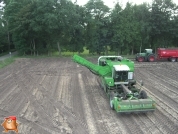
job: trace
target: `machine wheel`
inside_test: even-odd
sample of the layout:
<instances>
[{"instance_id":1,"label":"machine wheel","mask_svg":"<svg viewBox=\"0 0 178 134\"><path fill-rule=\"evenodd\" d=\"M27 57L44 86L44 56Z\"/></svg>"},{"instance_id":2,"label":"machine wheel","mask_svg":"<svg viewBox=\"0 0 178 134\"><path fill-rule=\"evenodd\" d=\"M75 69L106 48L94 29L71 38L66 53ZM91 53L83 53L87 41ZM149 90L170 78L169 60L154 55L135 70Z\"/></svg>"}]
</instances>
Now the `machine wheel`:
<instances>
[{"instance_id":1,"label":"machine wheel","mask_svg":"<svg viewBox=\"0 0 178 134\"><path fill-rule=\"evenodd\" d=\"M176 60L177 59L173 57L169 58L171 59L171 62L175 62Z\"/></svg>"},{"instance_id":2,"label":"machine wheel","mask_svg":"<svg viewBox=\"0 0 178 134\"><path fill-rule=\"evenodd\" d=\"M114 98L114 93L112 91L110 94L110 98L109 96L110 100L110 106L113 111L114 109L114 103L113 105L112 101Z\"/></svg>"},{"instance_id":3,"label":"machine wheel","mask_svg":"<svg viewBox=\"0 0 178 134\"><path fill-rule=\"evenodd\" d=\"M147 93L143 90L141 90L139 94L139 98L142 99L147 99Z\"/></svg>"},{"instance_id":4,"label":"machine wheel","mask_svg":"<svg viewBox=\"0 0 178 134\"><path fill-rule=\"evenodd\" d=\"M148 61L151 62L155 61L155 55L152 54L148 56Z\"/></svg>"},{"instance_id":5,"label":"machine wheel","mask_svg":"<svg viewBox=\"0 0 178 134\"><path fill-rule=\"evenodd\" d=\"M144 61L144 57L143 56L139 56L138 58L137 56L137 61L139 62L143 62Z\"/></svg>"}]
</instances>

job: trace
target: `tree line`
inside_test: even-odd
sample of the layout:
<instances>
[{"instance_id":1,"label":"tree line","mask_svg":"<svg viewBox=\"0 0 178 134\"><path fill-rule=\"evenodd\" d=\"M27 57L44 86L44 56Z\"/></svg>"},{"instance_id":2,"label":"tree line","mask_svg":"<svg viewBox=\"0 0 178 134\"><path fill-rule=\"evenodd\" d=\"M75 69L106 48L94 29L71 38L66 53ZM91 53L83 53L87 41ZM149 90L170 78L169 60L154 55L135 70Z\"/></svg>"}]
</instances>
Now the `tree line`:
<instances>
[{"instance_id":1,"label":"tree line","mask_svg":"<svg viewBox=\"0 0 178 134\"><path fill-rule=\"evenodd\" d=\"M86 5L82 6L77 4L77 0L74 3L69 0L0 0L0 2L4 2L4 6L0 8L0 49L2 52L14 49L23 55L26 54L31 54L35 55L46 54L50 55L51 52L58 51L60 55L64 51L76 52L81 53L84 47L88 49L90 53L95 53L99 54L102 53L106 54L110 51L113 51L117 54L134 54L146 48L156 49L158 47L178 47L178 6L170 0L153 0L151 4L145 3L138 5L127 2L126 6L123 8L119 2L115 3L115 7L111 9L101 0L89 0Z\"/></svg>"}]
</instances>

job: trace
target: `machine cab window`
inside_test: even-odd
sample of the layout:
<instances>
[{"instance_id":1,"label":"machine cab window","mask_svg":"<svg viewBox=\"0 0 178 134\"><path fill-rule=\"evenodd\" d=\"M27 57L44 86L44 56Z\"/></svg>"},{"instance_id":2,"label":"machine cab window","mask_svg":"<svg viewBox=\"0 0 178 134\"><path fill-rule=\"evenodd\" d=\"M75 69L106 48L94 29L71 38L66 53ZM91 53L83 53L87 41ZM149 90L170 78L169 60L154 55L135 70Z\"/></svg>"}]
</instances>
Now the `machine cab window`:
<instances>
[{"instance_id":1,"label":"machine cab window","mask_svg":"<svg viewBox=\"0 0 178 134\"><path fill-rule=\"evenodd\" d=\"M124 82L128 81L128 71L116 71L114 77L115 82Z\"/></svg>"}]
</instances>

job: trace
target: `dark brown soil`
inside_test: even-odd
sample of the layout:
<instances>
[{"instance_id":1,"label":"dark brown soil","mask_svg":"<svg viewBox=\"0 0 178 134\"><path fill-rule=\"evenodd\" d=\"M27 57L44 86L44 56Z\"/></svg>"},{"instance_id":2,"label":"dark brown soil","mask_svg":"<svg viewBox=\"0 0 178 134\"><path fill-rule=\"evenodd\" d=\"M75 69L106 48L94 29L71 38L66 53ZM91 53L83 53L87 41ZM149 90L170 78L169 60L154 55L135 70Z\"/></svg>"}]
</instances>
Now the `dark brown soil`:
<instances>
[{"instance_id":1,"label":"dark brown soil","mask_svg":"<svg viewBox=\"0 0 178 134\"><path fill-rule=\"evenodd\" d=\"M178 133L178 62L173 63L171 62L155 62L151 63L147 62L142 63L136 62L135 65L135 78L138 82L138 86L141 79L145 82L143 88L156 102L157 108L155 112L132 114L119 114L109 108L109 100L99 85L97 76L93 74L86 68L71 61L71 58L64 58L28 59L18 59L12 64L0 70L0 121L3 122L5 117L13 115L17 116L17 122L20 124L18 128L20 134L148 134L152 133L157 134L161 133L168 134L166 133L174 134ZM97 58L89 58L92 62L97 63ZM0 125L0 133L4 130Z\"/></svg>"}]
</instances>

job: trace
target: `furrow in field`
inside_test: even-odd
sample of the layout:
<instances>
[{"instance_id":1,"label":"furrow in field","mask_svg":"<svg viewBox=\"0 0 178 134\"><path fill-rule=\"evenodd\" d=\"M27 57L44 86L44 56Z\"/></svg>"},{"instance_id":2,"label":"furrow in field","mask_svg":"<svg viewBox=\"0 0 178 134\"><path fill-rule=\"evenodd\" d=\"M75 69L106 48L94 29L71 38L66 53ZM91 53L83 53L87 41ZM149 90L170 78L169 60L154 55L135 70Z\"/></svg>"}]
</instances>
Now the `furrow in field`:
<instances>
[{"instance_id":1,"label":"furrow in field","mask_svg":"<svg viewBox=\"0 0 178 134\"><path fill-rule=\"evenodd\" d=\"M97 107L97 116L95 117L99 117L98 121L98 125L100 129L101 132L105 133L116 134L116 133L120 134L126 134L130 132L126 127L126 126L119 117L119 114L112 110L111 109L109 105L109 100L104 90L100 87L100 83L98 83L98 77L94 77L94 75L89 72L90 74L87 75L88 81L91 81L91 88L93 96L95 96L92 98L96 100L95 101L96 105L92 107Z\"/></svg>"},{"instance_id":2,"label":"furrow in field","mask_svg":"<svg viewBox=\"0 0 178 134\"><path fill-rule=\"evenodd\" d=\"M99 107L97 103L97 99L96 99L98 91L99 90L101 90L97 84L95 75L92 74L88 75L85 73L83 73L83 80L85 84L85 88L87 96L89 100L89 105L91 105L91 110L93 114L93 117L96 122L97 128L98 133L106 134L109 133L108 128L108 127L105 122L106 118L103 119L101 115L102 115L102 112Z\"/></svg>"},{"instance_id":3,"label":"furrow in field","mask_svg":"<svg viewBox=\"0 0 178 134\"><path fill-rule=\"evenodd\" d=\"M8 108L9 104L10 106L12 102L11 101L18 93L16 92L20 90L19 89L18 86L15 86L11 88L9 92L8 92L1 98L1 102L0 107L4 109Z\"/></svg>"},{"instance_id":4,"label":"furrow in field","mask_svg":"<svg viewBox=\"0 0 178 134\"><path fill-rule=\"evenodd\" d=\"M140 134L143 133L142 129L139 127L141 126L136 123L135 122L132 117L133 116L135 115L129 114L119 114L118 116L119 118L123 123L125 125L128 132L129 133L134 134L138 134L136 133Z\"/></svg>"},{"instance_id":5,"label":"furrow in field","mask_svg":"<svg viewBox=\"0 0 178 134\"><path fill-rule=\"evenodd\" d=\"M174 99L174 96L168 96L170 95L163 92L163 91L167 89L169 90L171 89L167 88L165 89L166 86L163 87L165 88L160 88L159 86L160 84L156 81L158 80L153 78L155 77L151 77L147 78L149 77L145 78L147 77L143 76L147 74L147 72L141 72L140 74L139 72L139 77L137 78L143 78L141 79L148 82L145 83L145 88L146 86L149 87L149 91L153 92L152 93L156 95L163 101L163 100L168 103L168 105L176 110L177 108L178 110L178 107L176 99ZM142 77L141 76L142 74Z\"/></svg>"},{"instance_id":6,"label":"furrow in field","mask_svg":"<svg viewBox=\"0 0 178 134\"><path fill-rule=\"evenodd\" d=\"M83 106L84 102L82 102L82 97L81 88L79 84L78 75L76 74L71 77L71 81L70 83L72 88L71 89L72 94L71 98L72 97L71 99L72 111L81 121L82 122L84 123L87 128L87 126L85 116L84 110Z\"/></svg>"},{"instance_id":7,"label":"furrow in field","mask_svg":"<svg viewBox=\"0 0 178 134\"><path fill-rule=\"evenodd\" d=\"M174 108L170 106L168 102L161 99L156 95L150 92L149 91L146 87L143 87L143 89L147 91L147 93L148 91L150 95L156 102L157 107L158 105L158 109L162 110L161 111L165 110L163 111L167 111L163 113L167 116L169 116L171 115L175 121L175 118L178 122L178 113ZM172 119L170 117L168 118Z\"/></svg>"},{"instance_id":8,"label":"furrow in field","mask_svg":"<svg viewBox=\"0 0 178 134\"><path fill-rule=\"evenodd\" d=\"M66 131L71 130L71 128L71 127L75 128L77 128L82 125L80 125L81 123L84 127L86 125L78 119L77 118L70 110L68 110L60 105L57 104L60 104L59 101L57 101L56 97L50 96L52 95L45 91L49 91L46 88L50 87L49 80L49 78L52 76L49 76L44 79L44 81L36 88L38 88L37 93L39 97L38 98L38 102L42 104L40 105L44 107L43 108L47 110L46 113L48 113L49 116L51 116L52 120L57 123L62 124L64 125L60 126L59 127L59 128L62 132L63 130ZM60 115L62 116L64 121L65 119L66 121L62 123L62 120L58 121L58 117L57 116L56 117L58 111L63 113ZM82 133L85 132L86 134L86 131L82 129L77 129L72 131L77 134L81 131ZM63 126L66 126L65 123L67 120L73 123L72 126L70 124L71 123L67 122L68 126L69 125L71 126L65 127L61 127ZM79 123L78 125L73 126L74 122ZM67 115L73 116L69 118L69 116L64 116L64 115L68 114ZM60 108L59 110L55 110L56 112L52 112L55 111L52 109L57 109ZM56 115L55 116L55 117L52 116ZM70 129L68 129L69 127ZM56 87L57 89L57 86Z\"/></svg>"},{"instance_id":9,"label":"furrow in field","mask_svg":"<svg viewBox=\"0 0 178 134\"><path fill-rule=\"evenodd\" d=\"M154 114L153 116L147 116L151 118L149 119L152 120L157 126L160 130L160 132L164 133L168 133L169 132L174 133L176 132L178 127L174 125L178 123L178 113L172 106L171 108L167 101L164 101L144 87L142 88L147 91L150 95L156 102L157 109L155 110L157 110ZM149 88L153 88L151 85Z\"/></svg>"},{"instance_id":10,"label":"furrow in field","mask_svg":"<svg viewBox=\"0 0 178 134\"><path fill-rule=\"evenodd\" d=\"M35 97L31 94L33 93L28 90L28 86L25 86L24 81L17 82L20 84L19 87L22 91L26 98L28 98L28 99L31 103L31 104L28 108L25 115L23 116L26 118L33 121L37 121L41 119L47 119L44 121L43 122L46 122L47 125L47 122L50 123L51 128L53 126L51 125L56 125L51 118L45 111L43 107L43 105L38 103L38 98L39 100L43 98L43 95L41 98L40 94L41 95L40 93L42 92L37 91L37 93L35 94L37 98L33 98ZM45 123L43 124L45 127ZM43 113L42 115L40 114Z\"/></svg>"},{"instance_id":11,"label":"furrow in field","mask_svg":"<svg viewBox=\"0 0 178 134\"><path fill-rule=\"evenodd\" d=\"M151 133L150 134L154 131L154 128L152 126L153 125L151 121L150 120L142 119L144 118L139 118L139 115L144 115L141 117L147 116L143 113L137 113L139 114L134 114L131 116L130 117L136 125L137 127L138 125L143 134ZM150 128L151 127L153 128L151 129L152 131L149 130Z\"/></svg>"},{"instance_id":12,"label":"furrow in field","mask_svg":"<svg viewBox=\"0 0 178 134\"><path fill-rule=\"evenodd\" d=\"M84 110L86 121L88 126L88 130L90 134L96 134L97 132L97 130L95 122L93 118L93 117L90 105L89 104L89 98L87 96L85 88L86 90L86 88L84 84L84 82L81 74L78 74L79 86L80 84L81 92L81 96L82 96L81 100L83 103Z\"/></svg>"},{"instance_id":13,"label":"furrow in field","mask_svg":"<svg viewBox=\"0 0 178 134\"><path fill-rule=\"evenodd\" d=\"M146 114L148 113L144 114L137 114L137 115L134 119L137 124L138 122L140 126L145 134L149 133L150 134L159 133L159 128L154 124L155 123L151 121ZM153 114L155 113L150 113Z\"/></svg>"},{"instance_id":14,"label":"furrow in field","mask_svg":"<svg viewBox=\"0 0 178 134\"><path fill-rule=\"evenodd\" d=\"M178 82L174 79L172 79L166 76L168 74L161 75L163 74L156 74L156 72L151 71L147 73L151 75L149 76L152 76L156 79L160 81L163 81L163 83L168 83L165 85L169 85L172 89L171 91L177 94L178 88ZM174 74L173 72L172 75Z\"/></svg>"}]
</instances>

